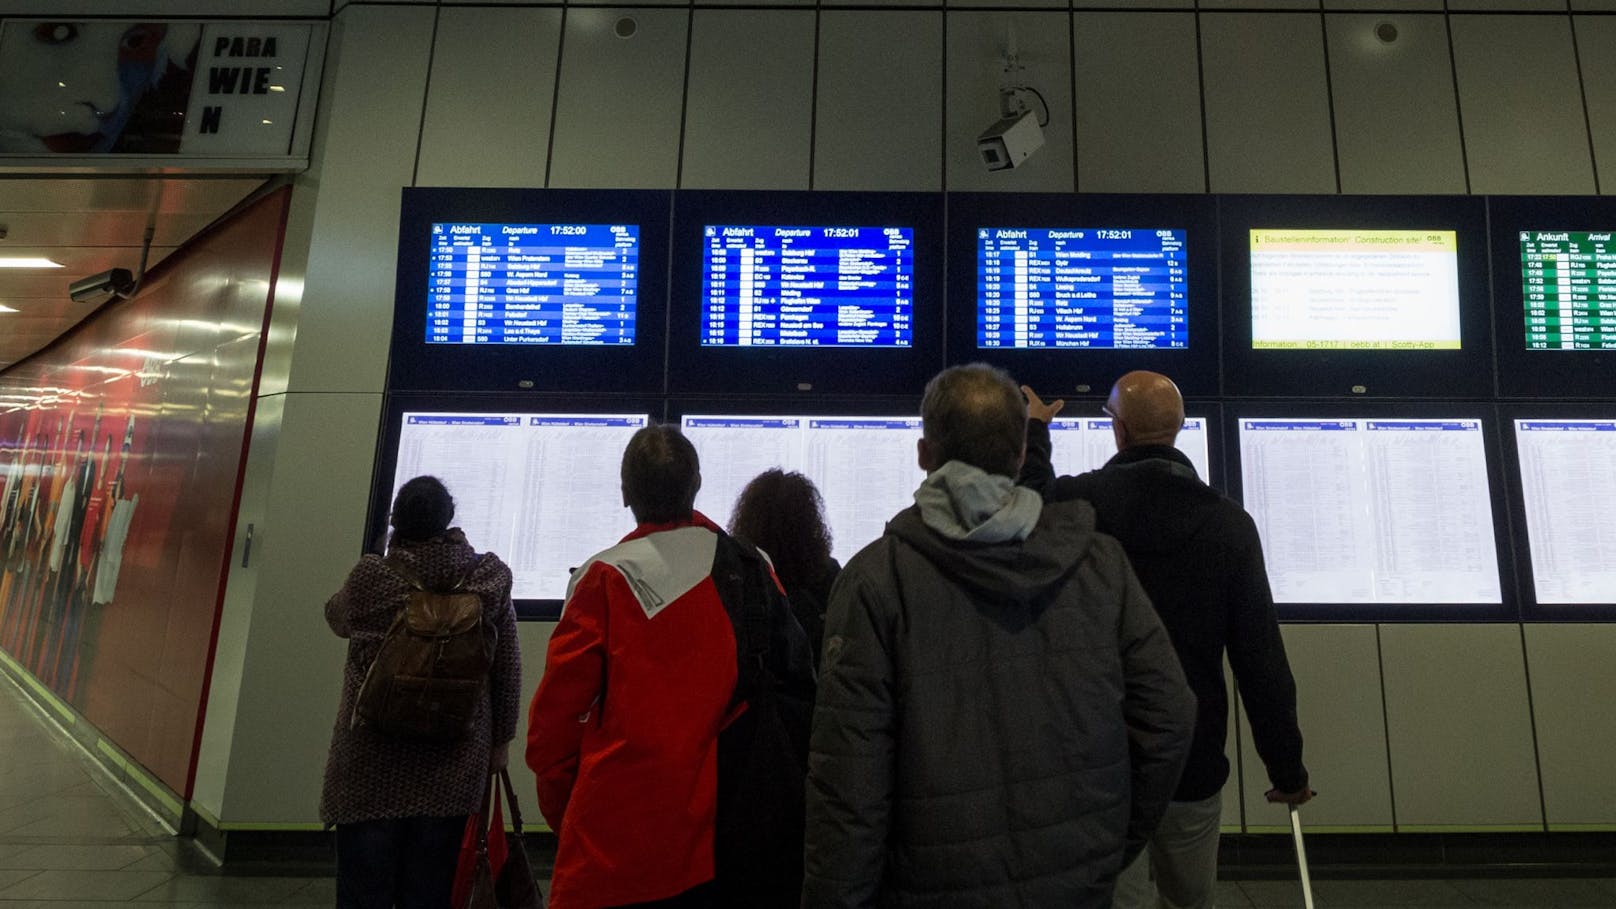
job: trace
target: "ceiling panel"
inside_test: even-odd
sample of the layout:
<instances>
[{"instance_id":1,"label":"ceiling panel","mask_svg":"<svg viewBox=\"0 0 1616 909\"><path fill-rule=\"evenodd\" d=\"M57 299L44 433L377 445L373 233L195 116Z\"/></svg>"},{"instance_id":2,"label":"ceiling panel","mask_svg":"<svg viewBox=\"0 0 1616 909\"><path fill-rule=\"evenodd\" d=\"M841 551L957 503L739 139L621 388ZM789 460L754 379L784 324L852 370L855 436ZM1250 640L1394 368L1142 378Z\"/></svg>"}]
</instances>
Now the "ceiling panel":
<instances>
[{"instance_id":1,"label":"ceiling panel","mask_svg":"<svg viewBox=\"0 0 1616 909\"><path fill-rule=\"evenodd\" d=\"M35 270L0 269L0 304L19 311L0 313L0 371L49 344L93 312L91 306L71 302L67 289L72 281L116 267L137 270L145 228L150 224L154 234L147 268L153 267L262 185L263 179L234 177L45 177L0 175L0 256L43 256L63 264L63 268Z\"/></svg>"}]
</instances>

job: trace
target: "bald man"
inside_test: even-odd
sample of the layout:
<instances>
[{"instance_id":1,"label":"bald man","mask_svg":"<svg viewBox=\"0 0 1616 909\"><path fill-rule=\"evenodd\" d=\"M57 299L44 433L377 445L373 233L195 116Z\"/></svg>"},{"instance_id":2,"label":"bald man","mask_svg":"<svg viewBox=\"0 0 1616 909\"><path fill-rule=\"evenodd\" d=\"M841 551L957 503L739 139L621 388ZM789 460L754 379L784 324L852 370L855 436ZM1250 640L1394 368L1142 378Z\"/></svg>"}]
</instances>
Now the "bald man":
<instances>
[{"instance_id":1,"label":"bald man","mask_svg":"<svg viewBox=\"0 0 1616 909\"><path fill-rule=\"evenodd\" d=\"M1164 375L1136 370L1118 379L1103 410L1111 419L1117 454L1100 469L1075 477L1054 476L1048 425L1065 402L1044 403L1029 387L1021 388L1029 401L1027 452L1019 482L1039 491L1047 502L1086 499L1097 511L1096 529L1118 538L1166 628L1199 704L1190 757L1171 804L1147 851L1124 870L1116 891L1116 909L1201 909L1214 906L1222 788L1230 772L1225 753L1228 713L1223 660L1226 651L1271 783L1268 801L1302 804L1311 797L1296 714L1294 682L1282 644L1254 521L1237 504L1206 485L1174 443L1184 421L1184 404L1176 385Z\"/></svg>"}]
</instances>

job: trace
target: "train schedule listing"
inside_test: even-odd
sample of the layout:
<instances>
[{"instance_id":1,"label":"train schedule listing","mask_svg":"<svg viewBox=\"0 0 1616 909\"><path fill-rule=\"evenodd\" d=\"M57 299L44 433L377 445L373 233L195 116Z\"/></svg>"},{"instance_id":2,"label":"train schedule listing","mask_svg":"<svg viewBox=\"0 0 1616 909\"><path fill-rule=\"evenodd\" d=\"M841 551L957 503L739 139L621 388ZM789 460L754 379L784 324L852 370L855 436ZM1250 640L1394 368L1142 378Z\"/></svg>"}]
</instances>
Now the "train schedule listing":
<instances>
[{"instance_id":1,"label":"train schedule listing","mask_svg":"<svg viewBox=\"0 0 1616 909\"><path fill-rule=\"evenodd\" d=\"M1020 228L981 228L977 236L978 348L1148 348L1179 349L1188 347L1185 230L1102 228L1042 229Z\"/></svg>"},{"instance_id":2,"label":"train schedule listing","mask_svg":"<svg viewBox=\"0 0 1616 909\"><path fill-rule=\"evenodd\" d=\"M633 225L468 223L433 223L427 301L426 341L439 344L630 345L635 341L638 284L639 228Z\"/></svg>"}]
</instances>

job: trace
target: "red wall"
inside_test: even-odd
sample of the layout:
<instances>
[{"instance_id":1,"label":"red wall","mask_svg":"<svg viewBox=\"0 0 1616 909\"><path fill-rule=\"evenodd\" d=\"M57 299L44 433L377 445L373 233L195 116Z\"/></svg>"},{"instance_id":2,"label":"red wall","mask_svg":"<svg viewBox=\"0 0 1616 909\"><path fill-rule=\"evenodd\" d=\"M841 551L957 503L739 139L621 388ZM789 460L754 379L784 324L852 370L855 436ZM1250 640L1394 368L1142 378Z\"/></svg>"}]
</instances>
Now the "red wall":
<instances>
[{"instance_id":1,"label":"red wall","mask_svg":"<svg viewBox=\"0 0 1616 909\"><path fill-rule=\"evenodd\" d=\"M272 293L290 190L275 192L194 240L151 272L136 299L107 306L54 346L0 374L0 646L175 792L186 798L230 537L260 357L260 339Z\"/></svg>"}]
</instances>

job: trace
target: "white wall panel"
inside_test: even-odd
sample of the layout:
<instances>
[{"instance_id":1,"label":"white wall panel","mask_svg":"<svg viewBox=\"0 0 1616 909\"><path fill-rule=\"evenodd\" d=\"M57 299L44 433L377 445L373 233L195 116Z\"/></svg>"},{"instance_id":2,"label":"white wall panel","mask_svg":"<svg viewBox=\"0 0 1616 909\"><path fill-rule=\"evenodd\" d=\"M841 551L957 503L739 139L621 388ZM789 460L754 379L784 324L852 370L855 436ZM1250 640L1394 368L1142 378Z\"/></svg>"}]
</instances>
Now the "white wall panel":
<instances>
[{"instance_id":1,"label":"white wall panel","mask_svg":"<svg viewBox=\"0 0 1616 909\"><path fill-rule=\"evenodd\" d=\"M1195 17L1187 13L1076 13L1073 17L1078 190L1085 192L1204 192L1206 188Z\"/></svg>"},{"instance_id":2,"label":"white wall panel","mask_svg":"<svg viewBox=\"0 0 1616 909\"><path fill-rule=\"evenodd\" d=\"M1330 193L1337 191L1321 24L1318 16L1287 14L1214 13L1201 15L1205 109L1211 192Z\"/></svg>"},{"instance_id":3,"label":"white wall panel","mask_svg":"<svg viewBox=\"0 0 1616 909\"><path fill-rule=\"evenodd\" d=\"M542 186L544 182L562 17L560 9L526 8L478 8L440 10L415 185Z\"/></svg>"},{"instance_id":4,"label":"white wall panel","mask_svg":"<svg viewBox=\"0 0 1616 909\"><path fill-rule=\"evenodd\" d=\"M1611 824L1616 818L1616 775L1611 774L1612 755L1616 755L1616 634L1616 624L1533 624L1524 626L1547 821L1550 825Z\"/></svg>"},{"instance_id":5,"label":"white wall panel","mask_svg":"<svg viewBox=\"0 0 1616 909\"><path fill-rule=\"evenodd\" d=\"M949 190L1029 192L1074 190L1072 135L1071 58L1069 15L1065 13L1025 12L1013 13L963 12L949 14L947 29L946 183ZM993 172L986 171L977 154L976 137L999 117L999 90L1004 74L1004 55L1013 38L1022 69L1018 79L1041 93L1049 108L1049 122L1043 127L1044 145L1017 168Z\"/></svg>"},{"instance_id":6,"label":"white wall panel","mask_svg":"<svg viewBox=\"0 0 1616 909\"><path fill-rule=\"evenodd\" d=\"M377 327L391 324L400 188L411 183L427 80L434 9L422 7L386 7L354 5L336 17L327 65L328 79L321 95L320 123L311 152L312 171L299 182L314 180L318 188L308 248L306 283L297 317L288 385L294 391L380 391L383 386L390 333ZM302 242L289 234L287 243Z\"/></svg>"},{"instance_id":7,"label":"white wall panel","mask_svg":"<svg viewBox=\"0 0 1616 909\"><path fill-rule=\"evenodd\" d=\"M1400 831L1425 827L1541 825L1543 820L1529 711L1520 625L1500 624L1382 625L1381 636L1388 736L1396 816Z\"/></svg>"},{"instance_id":8,"label":"white wall panel","mask_svg":"<svg viewBox=\"0 0 1616 909\"><path fill-rule=\"evenodd\" d=\"M815 119L814 188L826 190L928 191L942 189L941 129L942 119L943 13L934 12L825 12L821 13Z\"/></svg>"},{"instance_id":9,"label":"white wall panel","mask_svg":"<svg viewBox=\"0 0 1616 909\"><path fill-rule=\"evenodd\" d=\"M676 182L684 84L688 10L573 8L567 11L549 185L555 187L672 188ZM631 38L618 37L618 29L629 29L623 18L634 20Z\"/></svg>"},{"instance_id":10,"label":"white wall panel","mask_svg":"<svg viewBox=\"0 0 1616 909\"><path fill-rule=\"evenodd\" d=\"M1244 832L1245 828L1242 800L1242 778L1240 728L1240 718L1242 714L1235 692L1231 668L1225 658L1224 669L1226 701L1230 706L1224 752L1230 768L1230 776L1220 792L1220 829L1227 833Z\"/></svg>"},{"instance_id":11,"label":"white wall panel","mask_svg":"<svg viewBox=\"0 0 1616 909\"><path fill-rule=\"evenodd\" d=\"M683 166L680 184L686 188L808 189L812 114L815 13L809 10L752 11L696 10L692 25L690 71L686 102Z\"/></svg>"},{"instance_id":12,"label":"white wall panel","mask_svg":"<svg viewBox=\"0 0 1616 909\"><path fill-rule=\"evenodd\" d=\"M1573 11L1596 11L1607 12L1616 11L1616 0L1571 0L1570 7Z\"/></svg>"},{"instance_id":13,"label":"white wall panel","mask_svg":"<svg viewBox=\"0 0 1616 909\"><path fill-rule=\"evenodd\" d=\"M509 770L513 785L522 804L529 805L524 820L529 827L546 828L545 823L531 797L536 791L536 777L527 766L523 756L528 732L529 708L544 671L548 642L557 624L550 622L521 622L518 626L518 637L520 645L522 680L522 695L515 738L509 754Z\"/></svg>"},{"instance_id":14,"label":"white wall panel","mask_svg":"<svg viewBox=\"0 0 1616 909\"><path fill-rule=\"evenodd\" d=\"M315 824L326 755L339 698L345 645L325 624L321 605L339 588L361 551L381 404L381 394L295 394L286 394L262 519L256 529L250 585L251 604L234 729L230 742L229 774L219 820L229 824ZM248 485L263 481L249 474ZM236 602L227 590L226 603Z\"/></svg>"},{"instance_id":15,"label":"white wall panel","mask_svg":"<svg viewBox=\"0 0 1616 909\"><path fill-rule=\"evenodd\" d=\"M1327 30L1341 190L1346 193L1465 193L1463 148L1445 19L1439 15L1363 15L1328 15ZM1388 44L1376 35L1376 27L1387 23L1396 29L1396 39Z\"/></svg>"},{"instance_id":16,"label":"white wall panel","mask_svg":"<svg viewBox=\"0 0 1616 909\"><path fill-rule=\"evenodd\" d=\"M1587 132L1568 17L1538 16L1450 16L1464 134L1473 194L1586 194L1595 191Z\"/></svg>"},{"instance_id":17,"label":"white wall panel","mask_svg":"<svg viewBox=\"0 0 1616 909\"><path fill-rule=\"evenodd\" d=\"M247 527L263 527L286 396L278 394L256 400L232 547L228 579L220 614L192 799L194 803L216 820L222 818L248 645L259 560L242 567Z\"/></svg>"},{"instance_id":18,"label":"white wall panel","mask_svg":"<svg viewBox=\"0 0 1616 909\"><path fill-rule=\"evenodd\" d=\"M1573 19L1581 65L1582 85L1585 97L1600 190L1607 195L1616 191L1616 18L1588 16L1578 16Z\"/></svg>"},{"instance_id":19,"label":"white wall panel","mask_svg":"<svg viewBox=\"0 0 1616 909\"><path fill-rule=\"evenodd\" d=\"M1309 770L1311 787L1324 793L1306 807L1306 822L1311 828L1384 827L1389 833L1393 820L1376 628L1371 625L1283 625L1282 633L1297 689L1298 718L1304 741L1303 759ZM1272 786L1254 745L1248 717L1242 710L1241 727L1243 794L1248 828L1289 829L1286 808L1266 802L1264 795Z\"/></svg>"}]
</instances>

